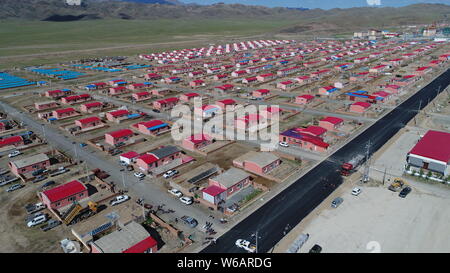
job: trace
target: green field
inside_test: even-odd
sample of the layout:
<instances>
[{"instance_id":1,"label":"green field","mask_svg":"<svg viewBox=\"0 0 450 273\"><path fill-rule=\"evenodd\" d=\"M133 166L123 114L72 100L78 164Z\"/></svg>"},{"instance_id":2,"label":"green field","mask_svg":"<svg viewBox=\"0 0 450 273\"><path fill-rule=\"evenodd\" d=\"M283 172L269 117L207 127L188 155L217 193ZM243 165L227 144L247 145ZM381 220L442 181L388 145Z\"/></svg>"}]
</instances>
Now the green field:
<instances>
[{"instance_id":1,"label":"green field","mask_svg":"<svg viewBox=\"0 0 450 273\"><path fill-rule=\"evenodd\" d=\"M262 20L165 20L92 20L68 22L16 21L0 21L0 57L11 57L9 60L14 64L21 64L25 62L18 55L42 54L66 51L75 51L93 49L100 49L106 52L88 52L71 52L79 56L93 56L124 52L122 55L129 53L142 52L142 47L138 50L139 45L148 45L153 48L182 48L185 41L188 45L196 42L219 41L224 38L237 37L265 34L295 23L291 20L278 20L274 21ZM45 56L40 56L43 61L51 57ZM126 47L120 49L113 47ZM150 46L153 42L156 46ZM32 62L32 58L27 58Z\"/></svg>"}]
</instances>

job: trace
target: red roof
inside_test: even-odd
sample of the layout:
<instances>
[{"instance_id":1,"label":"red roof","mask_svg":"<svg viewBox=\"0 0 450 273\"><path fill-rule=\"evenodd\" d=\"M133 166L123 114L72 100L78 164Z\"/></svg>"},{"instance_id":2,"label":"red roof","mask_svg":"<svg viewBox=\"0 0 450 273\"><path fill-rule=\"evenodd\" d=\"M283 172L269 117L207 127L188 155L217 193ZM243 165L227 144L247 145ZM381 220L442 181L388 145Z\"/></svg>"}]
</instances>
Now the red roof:
<instances>
[{"instance_id":1,"label":"red roof","mask_svg":"<svg viewBox=\"0 0 450 273\"><path fill-rule=\"evenodd\" d=\"M146 91L141 92L135 93L135 95L139 96L143 96L150 95L150 92Z\"/></svg>"},{"instance_id":2,"label":"red roof","mask_svg":"<svg viewBox=\"0 0 450 273\"><path fill-rule=\"evenodd\" d=\"M95 107L102 106L102 103L100 102L91 102L93 103L88 103L84 104L85 107L90 108Z\"/></svg>"},{"instance_id":3,"label":"red roof","mask_svg":"<svg viewBox=\"0 0 450 273\"><path fill-rule=\"evenodd\" d=\"M450 133L430 130L424 135L421 139L413 148L409 153L412 154L444 162L448 164L450 160Z\"/></svg>"},{"instance_id":4,"label":"red roof","mask_svg":"<svg viewBox=\"0 0 450 273\"><path fill-rule=\"evenodd\" d=\"M236 104L236 101L232 99L227 99L223 100L217 101L225 105L232 105Z\"/></svg>"},{"instance_id":5,"label":"red roof","mask_svg":"<svg viewBox=\"0 0 450 273\"><path fill-rule=\"evenodd\" d=\"M205 134L194 134L187 138L190 141L195 144L200 143L202 142L211 140L211 137L209 135Z\"/></svg>"},{"instance_id":6,"label":"red roof","mask_svg":"<svg viewBox=\"0 0 450 273\"><path fill-rule=\"evenodd\" d=\"M255 91L263 94L271 93L270 92L270 90L266 89L259 89Z\"/></svg>"},{"instance_id":7,"label":"red roof","mask_svg":"<svg viewBox=\"0 0 450 273\"><path fill-rule=\"evenodd\" d=\"M90 117L86 118L78 120L77 121L83 124L92 123L90 122L100 121L100 118L98 117Z\"/></svg>"},{"instance_id":8,"label":"red roof","mask_svg":"<svg viewBox=\"0 0 450 273\"><path fill-rule=\"evenodd\" d=\"M157 157L151 154L145 154L137 158L143 161L147 164L150 164L157 161L158 159Z\"/></svg>"},{"instance_id":9,"label":"red roof","mask_svg":"<svg viewBox=\"0 0 450 273\"><path fill-rule=\"evenodd\" d=\"M209 195L214 197L215 196L216 196L224 192L226 190L224 189L223 189L217 186L210 186L206 188L201 191L204 192Z\"/></svg>"},{"instance_id":10,"label":"red roof","mask_svg":"<svg viewBox=\"0 0 450 273\"><path fill-rule=\"evenodd\" d=\"M128 152L127 152L120 155L120 157L122 157L130 159L138 157L140 155L136 152L132 151Z\"/></svg>"},{"instance_id":11,"label":"red roof","mask_svg":"<svg viewBox=\"0 0 450 273\"><path fill-rule=\"evenodd\" d=\"M354 105L360 106L364 108L368 108L372 105L370 103L366 102L356 102L351 105Z\"/></svg>"},{"instance_id":12,"label":"red roof","mask_svg":"<svg viewBox=\"0 0 450 273\"><path fill-rule=\"evenodd\" d=\"M87 187L83 184L77 180L72 181L48 190L44 191L42 194L44 195L53 203L77 194L87 191Z\"/></svg>"},{"instance_id":13,"label":"red roof","mask_svg":"<svg viewBox=\"0 0 450 273\"><path fill-rule=\"evenodd\" d=\"M51 90L46 92L49 94L55 94L62 93L62 91L60 90Z\"/></svg>"},{"instance_id":14,"label":"red roof","mask_svg":"<svg viewBox=\"0 0 450 273\"><path fill-rule=\"evenodd\" d=\"M73 101L79 99L79 96L75 96L77 95L73 96L68 96L64 98L62 98L66 101Z\"/></svg>"},{"instance_id":15,"label":"red roof","mask_svg":"<svg viewBox=\"0 0 450 273\"><path fill-rule=\"evenodd\" d=\"M285 81L281 82L282 85L286 85L293 84L293 82L291 81Z\"/></svg>"},{"instance_id":16,"label":"red roof","mask_svg":"<svg viewBox=\"0 0 450 273\"><path fill-rule=\"evenodd\" d=\"M303 98L307 100L311 100L315 98L314 97L313 95L304 94L306 95L301 95L297 97Z\"/></svg>"},{"instance_id":17,"label":"red roof","mask_svg":"<svg viewBox=\"0 0 450 273\"><path fill-rule=\"evenodd\" d=\"M373 93L373 95L377 95L376 96L385 98L389 96L390 94L390 93L383 91L380 91Z\"/></svg>"},{"instance_id":18,"label":"red roof","mask_svg":"<svg viewBox=\"0 0 450 273\"><path fill-rule=\"evenodd\" d=\"M186 95L184 96L191 97L196 97L200 95L197 93L188 93L183 95Z\"/></svg>"},{"instance_id":19,"label":"red roof","mask_svg":"<svg viewBox=\"0 0 450 273\"><path fill-rule=\"evenodd\" d=\"M118 110L114 111L108 113L114 117L122 116L130 114L130 112L126 110Z\"/></svg>"},{"instance_id":20,"label":"red roof","mask_svg":"<svg viewBox=\"0 0 450 273\"><path fill-rule=\"evenodd\" d=\"M133 132L129 129L123 129L115 131L105 134L108 135L109 135L113 137L114 138L119 138L131 135L133 135Z\"/></svg>"},{"instance_id":21,"label":"red roof","mask_svg":"<svg viewBox=\"0 0 450 273\"><path fill-rule=\"evenodd\" d=\"M13 136L5 138L1 140L0 141L0 147L4 146L9 145L23 141L23 138L20 136Z\"/></svg>"},{"instance_id":22,"label":"red roof","mask_svg":"<svg viewBox=\"0 0 450 273\"><path fill-rule=\"evenodd\" d=\"M122 252L123 253L143 253L147 251L147 250L156 246L157 246L157 241L150 236L145 239L134 245Z\"/></svg>"},{"instance_id":23,"label":"red roof","mask_svg":"<svg viewBox=\"0 0 450 273\"><path fill-rule=\"evenodd\" d=\"M323 121L331 123L336 125L337 124L342 123L344 120L340 118L334 117L327 117L319 121Z\"/></svg>"},{"instance_id":24,"label":"red roof","mask_svg":"<svg viewBox=\"0 0 450 273\"><path fill-rule=\"evenodd\" d=\"M150 120L152 121L142 122L138 123L138 126L141 125L145 126L146 128L150 128L155 126L163 124L163 123L165 123L160 120Z\"/></svg>"},{"instance_id":25,"label":"red roof","mask_svg":"<svg viewBox=\"0 0 450 273\"><path fill-rule=\"evenodd\" d=\"M319 136L327 132L327 130L319 126L309 126L306 128L299 128L295 130L305 133L308 133L317 136Z\"/></svg>"},{"instance_id":26,"label":"red roof","mask_svg":"<svg viewBox=\"0 0 450 273\"><path fill-rule=\"evenodd\" d=\"M58 114L68 113L71 112L75 112L75 109L73 108L66 108L62 109L58 109L54 111Z\"/></svg>"},{"instance_id":27,"label":"red roof","mask_svg":"<svg viewBox=\"0 0 450 273\"><path fill-rule=\"evenodd\" d=\"M158 103L163 104L174 102L178 102L179 99L175 97L170 97L172 98L162 99L164 100L159 100Z\"/></svg>"}]
</instances>

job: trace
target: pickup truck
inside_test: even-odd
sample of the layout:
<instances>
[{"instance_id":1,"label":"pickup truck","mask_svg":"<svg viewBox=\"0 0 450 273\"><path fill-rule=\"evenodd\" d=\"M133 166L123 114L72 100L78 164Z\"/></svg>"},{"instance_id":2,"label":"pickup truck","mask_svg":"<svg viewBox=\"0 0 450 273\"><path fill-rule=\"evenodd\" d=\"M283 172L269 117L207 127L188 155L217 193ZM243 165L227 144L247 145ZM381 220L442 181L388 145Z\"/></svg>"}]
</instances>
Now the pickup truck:
<instances>
[{"instance_id":1,"label":"pickup truck","mask_svg":"<svg viewBox=\"0 0 450 273\"><path fill-rule=\"evenodd\" d=\"M64 168L66 167L59 167L58 169L50 173L50 176L53 177L67 172L71 170Z\"/></svg>"},{"instance_id":2,"label":"pickup truck","mask_svg":"<svg viewBox=\"0 0 450 273\"><path fill-rule=\"evenodd\" d=\"M38 212L42 210L46 207L42 202L34 204L29 204L25 206L25 208L28 214L32 214Z\"/></svg>"},{"instance_id":3,"label":"pickup truck","mask_svg":"<svg viewBox=\"0 0 450 273\"><path fill-rule=\"evenodd\" d=\"M48 170L44 169L41 169L37 170L33 172L32 173L33 176L38 176L40 175L48 172Z\"/></svg>"},{"instance_id":4,"label":"pickup truck","mask_svg":"<svg viewBox=\"0 0 450 273\"><path fill-rule=\"evenodd\" d=\"M46 231L50 230L56 227L57 226L61 225L62 222L58 220L50 219L47 223L46 225L40 227L41 230L45 232Z\"/></svg>"},{"instance_id":5,"label":"pickup truck","mask_svg":"<svg viewBox=\"0 0 450 273\"><path fill-rule=\"evenodd\" d=\"M36 183L42 181L46 179L46 176L40 175L41 176L37 176L32 182L32 183Z\"/></svg>"}]
</instances>

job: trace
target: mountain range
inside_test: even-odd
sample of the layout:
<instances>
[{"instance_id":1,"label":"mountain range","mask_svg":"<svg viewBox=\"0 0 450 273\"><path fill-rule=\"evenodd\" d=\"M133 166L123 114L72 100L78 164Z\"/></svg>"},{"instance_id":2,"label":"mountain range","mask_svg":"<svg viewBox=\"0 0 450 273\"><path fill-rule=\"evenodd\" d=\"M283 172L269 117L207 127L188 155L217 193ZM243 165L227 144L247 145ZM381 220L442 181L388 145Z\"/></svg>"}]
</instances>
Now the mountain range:
<instances>
[{"instance_id":1,"label":"mountain range","mask_svg":"<svg viewBox=\"0 0 450 273\"><path fill-rule=\"evenodd\" d=\"M141 20L150 19L233 19L246 20L256 19L273 20L290 20L295 23L285 31L293 32L301 31L305 29L313 30L318 26L325 28L347 29L351 30L359 28L393 26L412 24L426 24L446 19L450 11L450 6L442 4L419 4L396 8L386 7L375 8L369 7L324 10L320 9L299 9L275 7L271 8L260 6L250 6L239 4L225 4L221 3L210 5L186 5L176 0L130 0L124 1L102 0L86 0L82 6L78 7L66 6L62 0L1 0L0 18L4 19L35 20L62 21L96 19L137 19ZM149 1L154 3L138 3L134 1ZM164 5L161 1L168 2Z\"/></svg>"}]
</instances>

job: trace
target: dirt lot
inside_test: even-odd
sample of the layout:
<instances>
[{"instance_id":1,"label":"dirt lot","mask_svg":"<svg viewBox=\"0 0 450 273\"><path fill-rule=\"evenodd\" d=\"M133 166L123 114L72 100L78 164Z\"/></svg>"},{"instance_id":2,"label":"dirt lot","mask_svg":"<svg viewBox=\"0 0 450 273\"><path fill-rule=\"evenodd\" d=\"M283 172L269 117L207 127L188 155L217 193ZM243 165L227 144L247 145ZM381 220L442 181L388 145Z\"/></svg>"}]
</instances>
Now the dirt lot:
<instances>
[{"instance_id":1,"label":"dirt lot","mask_svg":"<svg viewBox=\"0 0 450 273\"><path fill-rule=\"evenodd\" d=\"M29 184L25 187L19 190L10 193L4 192L8 186L3 187L0 194L0 201L2 205L2 209L0 212L0 221L2 224L0 227L0 252L27 252L31 253L36 252L63 252L59 245L59 241L67 237L70 233L70 229L61 225L53 229L46 232L41 231L38 227L30 228L26 227L25 218L27 215L24 206L30 203L38 203L38 198L35 192L41 183L37 185ZM43 212L48 213L45 209Z\"/></svg>"},{"instance_id":2,"label":"dirt lot","mask_svg":"<svg viewBox=\"0 0 450 273\"><path fill-rule=\"evenodd\" d=\"M442 189L444 195L437 195L422 188L420 184L414 187L412 193L404 199L383 187L363 187L360 195L356 197L350 194L351 186L347 184L341 190L344 201L336 210L328 206L335 196L324 202L324 206L317 217L309 223L302 224L295 234L309 233L310 237L306 244L299 251L305 253L315 244L322 246L324 252L333 252L346 253L350 252L365 253L373 251L368 243L373 241L378 242L381 252L450 252L450 237L445 235L450 221L450 212L444 208L450 206L450 189ZM285 252L280 249L278 251Z\"/></svg>"}]
</instances>

